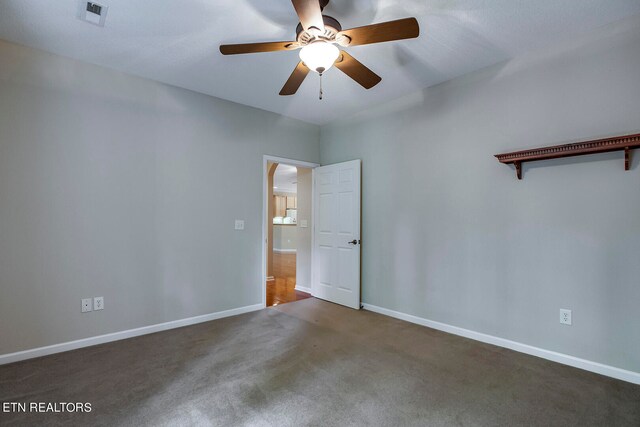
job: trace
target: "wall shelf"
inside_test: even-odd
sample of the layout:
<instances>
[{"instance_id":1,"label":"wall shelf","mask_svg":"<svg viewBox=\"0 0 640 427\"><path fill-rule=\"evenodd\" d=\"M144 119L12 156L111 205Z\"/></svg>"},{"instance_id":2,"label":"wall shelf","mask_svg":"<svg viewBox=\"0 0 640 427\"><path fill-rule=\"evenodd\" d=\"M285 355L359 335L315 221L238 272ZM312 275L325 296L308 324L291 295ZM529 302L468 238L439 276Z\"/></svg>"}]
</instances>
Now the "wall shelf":
<instances>
[{"instance_id":1,"label":"wall shelf","mask_svg":"<svg viewBox=\"0 0 640 427\"><path fill-rule=\"evenodd\" d=\"M516 169L516 174L518 179L522 179L522 163L526 162L537 161L576 156L617 151L625 151L625 170L629 171L631 164L631 149L640 148L640 134L633 135L621 136L562 145L545 147L508 153L498 154L494 156L503 164L513 164Z\"/></svg>"}]
</instances>

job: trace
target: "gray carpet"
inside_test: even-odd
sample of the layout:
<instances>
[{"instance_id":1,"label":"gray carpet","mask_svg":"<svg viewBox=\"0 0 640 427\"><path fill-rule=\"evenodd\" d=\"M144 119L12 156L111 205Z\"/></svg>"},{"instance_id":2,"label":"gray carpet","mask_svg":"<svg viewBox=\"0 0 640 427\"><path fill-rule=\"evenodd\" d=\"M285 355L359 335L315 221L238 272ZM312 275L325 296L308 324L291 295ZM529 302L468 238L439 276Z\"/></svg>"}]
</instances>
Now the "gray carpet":
<instances>
[{"instance_id":1,"label":"gray carpet","mask_svg":"<svg viewBox=\"0 0 640 427\"><path fill-rule=\"evenodd\" d=\"M0 367L0 402L92 402L91 414L0 414L1 425L86 425L175 426L179 425L324 426L372 425L376 426L523 425L556 426L640 426L640 387L569 367L363 311L359 312L314 299L309 299L248 314Z\"/></svg>"}]
</instances>

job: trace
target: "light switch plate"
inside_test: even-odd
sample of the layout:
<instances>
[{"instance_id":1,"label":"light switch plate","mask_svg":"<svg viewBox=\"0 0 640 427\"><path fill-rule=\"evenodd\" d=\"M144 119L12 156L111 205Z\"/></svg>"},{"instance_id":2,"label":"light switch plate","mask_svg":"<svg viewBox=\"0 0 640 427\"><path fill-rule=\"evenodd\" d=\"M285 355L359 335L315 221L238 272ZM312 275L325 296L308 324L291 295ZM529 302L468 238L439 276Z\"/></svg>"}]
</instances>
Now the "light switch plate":
<instances>
[{"instance_id":1,"label":"light switch plate","mask_svg":"<svg viewBox=\"0 0 640 427\"><path fill-rule=\"evenodd\" d=\"M235 230L244 230L244 220L235 220Z\"/></svg>"},{"instance_id":2,"label":"light switch plate","mask_svg":"<svg viewBox=\"0 0 640 427\"><path fill-rule=\"evenodd\" d=\"M81 309L82 313L89 312L93 311L92 310L92 300L91 298L81 299Z\"/></svg>"},{"instance_id":3,"label":"light switch plate","mask_svg":"<svg viewBox=\"0 0 640 427\"><path fill-rule=\"evenodd\" d=\"M301 220L300 223L300 227L303 228L307 228L308 226L308 221L306 220Z\"/></svg>"},{"instance_id":4,"label":"light switch plate","mask_svg":"<svg viewBox=\"0 0 640 427\"><path fill-rule=\"evenodd\" d=\"M95 297L93 300L93 304L94 310L103 310L104 308L104 297Z\"/></svg>"}]
</instances>

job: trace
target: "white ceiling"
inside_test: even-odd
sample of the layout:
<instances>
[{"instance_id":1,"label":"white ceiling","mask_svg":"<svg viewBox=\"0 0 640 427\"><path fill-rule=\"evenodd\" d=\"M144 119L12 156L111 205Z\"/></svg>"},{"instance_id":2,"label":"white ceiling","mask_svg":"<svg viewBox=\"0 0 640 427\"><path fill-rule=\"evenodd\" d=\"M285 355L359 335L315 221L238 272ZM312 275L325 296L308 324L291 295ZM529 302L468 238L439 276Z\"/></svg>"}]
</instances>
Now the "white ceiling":
<instances>
[{"instance_id":1,"label":"white ceiling","mask_svg":"<svg viewBox=\"0 0 640 427\"><path fill-rule=\"evenodd\" d=\"M220 44L250 42L292 40L297 20L290 0L95 0L109 7L105 28L101 28L76 19L79 0L1 0L0 5L0 38L259 108L318 124L353 114L376 103L381 103L564 39L640 12L640 0L333 0L324 12L338 19L345 28L413 16L418 18L422 31L421 37L414 40L349 48L350 53L383 77L383 82L367 92L335 68L327 72L324 81L325 100L318 101L318 77L311 74L294 97L281 97L277 94L298 61L297 52L280 52L224 57L217 51Z\"/></svg>"},{"instance_id":2,"label":"white ceiling","mask_svg":"<svg viewBox=\"0 0 640 427\"><path fill-rule=\"evenodd\" d=\"M274 176L274 191L280 193L278 192L293 193L297 193L297 169L295 166L291 166L283 164L279 164L276 169Z\"/></svg>"}]
</instances>

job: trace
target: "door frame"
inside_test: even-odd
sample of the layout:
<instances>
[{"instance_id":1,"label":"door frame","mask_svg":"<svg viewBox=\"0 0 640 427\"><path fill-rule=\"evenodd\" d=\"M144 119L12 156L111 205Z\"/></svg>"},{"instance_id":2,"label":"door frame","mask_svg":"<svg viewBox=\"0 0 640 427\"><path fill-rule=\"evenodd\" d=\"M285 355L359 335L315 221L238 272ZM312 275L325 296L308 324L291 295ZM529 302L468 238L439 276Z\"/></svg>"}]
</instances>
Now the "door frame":
<instances>
[{"instance_id":1,"label":"door frame","mask_svg":"<svg viewBox=\"0 0 640 427\"><path fill-rule=\"evenodd\" d=\"M293 166L314 169L320 166L320 164L268 155L263 155L263 205L261 221L262 223L262 238L261 242L262 248L262 283L261 287L262 293L261 300L263 308L266 308L266 288L267 276L266 272L267 256L267 226L268 194L268 179L267 175L268 171L267 166L268 162L271 162ZM313 216L314 208L314 197L312 198L311 222L313 227L315 224ZM312 194L313 192L315 175L312 173ZM314 243L312 234L312 249ZM313 265L310 267L313 269Z\"/></svg>"}]
</instances>

